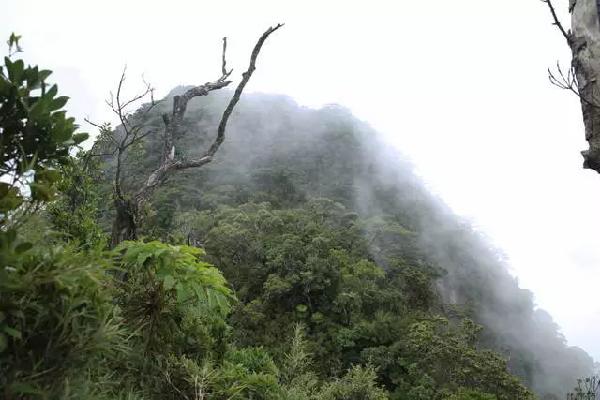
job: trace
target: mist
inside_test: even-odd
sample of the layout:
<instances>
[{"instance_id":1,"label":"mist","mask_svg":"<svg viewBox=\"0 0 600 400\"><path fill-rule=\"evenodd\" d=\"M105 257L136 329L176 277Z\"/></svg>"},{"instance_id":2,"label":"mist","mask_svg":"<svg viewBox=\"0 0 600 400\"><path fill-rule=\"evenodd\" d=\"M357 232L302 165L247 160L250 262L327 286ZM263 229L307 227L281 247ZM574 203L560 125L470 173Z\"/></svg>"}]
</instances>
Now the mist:
<instances>
[{"instance_id":1,"label":"mist","mask_svg":"<svg viewBox=\"0 0 600 400\"><path fill-rule=\"evenodd\" d=\"M508 360L509 368L537 393L561 395L580 377L593 374L594 360L581 348L570 346L549 313L537 306L532 292L521 287L510 271L510 264L505 254L467 220L457 215L440 197L433 194L416 173L414 164L381 134L341 105L328 105L322 108L302 107L289 97L280 95L252 94L243 98L231 122L226 142L213 163L203 170L187 172L173 179L158 197L171 199L169 209L174 219L193 210L201 211L250 202L266 201L279 208L293 207L311 199L327 198L336 201L365 220L364 235L369 238L371 258L385 268L394 257L438 274L436 289L442 303L440 312L455 317L470 317L485 327L479 345L497 351ZM191 158L201 154L210 141L230 93L224 91L190 104L186 124L189 134L176 145L176 153ZM160 145L160 137L147 143L145 161L137 167L142 171L157 162L154 149ZM200 227L187 222L186 235L193 231L200 243L206 240ZM286 188L284 193L269 192L274 182ZM161 123L158 110L151 122L157 126ZM169 96L184 92L184 87L174 89ZM106 170L108 180L112 170ZM160 213L168 212L162 207Z\"/></svg>"},{"instance_id":2,"label":"mist","mask_svg":"<svg viewBox=\"0 0 600 400\"><path fill-rule=\"evenodd\" d=\"M552 88L546 80L546 68L569 56L539 2L469 0L456 5L445 2L350 2L309 2L302 7L262 1L256 7L235 1L226 13L215 5L179 3L172 8L140 3L89 5L63 3L58 6L32 1L10 2L0 19L0 34L21 33L27 54L55 69L60 88L73 97L68 110L80 120L115 121L103 104L109 90L113 90L123 65L128 64L131 91L142 74L157 87L157 96L170 96L186 85L203 82L218 73L220 37L230 37L230 63L238 74L246 62L246 49L263 26L282 21L287 25L265 51L257 73L230 124L230 129L222 152L208 169L173 179L172 188L183 182L189 190L179 190L171 199L173 216L191 210L208 210L228 202L275 201L265 188L273 177L273 165L290 164L276 172L292 192L273 206L283 208L300 199L330 198L366 220L365 235L371 235L371 257L383 266L390 253L414 251L410 260L440 273L435 286L447 313L471 316L486 327L481 345L502 353L514 372L539 393L562 393L576 378L590 374L600 351L596 339L600 326L599 310L591 298L598 277L599 241L596 232L600 217L597 209L600 193L597 176L582 169L578 151L584 148L578 101ZM210 139L229 94L225 91L190 105L186 128L190 134L175 150L189 156L198 155ZM136 174L155 167L160 137L149 138L143 163L132 169L131 185ZM382 226L381 219L393 220L395 233ZM150 123L161 127L158 113ZM214 15L200 23L203 15Z\"/></svg>"}]
</instances>

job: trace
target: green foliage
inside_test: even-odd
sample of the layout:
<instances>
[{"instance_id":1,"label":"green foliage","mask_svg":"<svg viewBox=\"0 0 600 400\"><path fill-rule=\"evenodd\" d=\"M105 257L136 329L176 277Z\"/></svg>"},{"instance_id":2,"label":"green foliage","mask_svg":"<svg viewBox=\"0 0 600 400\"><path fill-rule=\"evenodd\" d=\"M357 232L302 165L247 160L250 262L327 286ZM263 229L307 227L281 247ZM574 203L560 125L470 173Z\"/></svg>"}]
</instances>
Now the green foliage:
<instances>
[{"instance_id":1,"label":"green foliage","mask_svg":"<svg viewBox=\"0 0 600 400\"><path fill-rule=\"evenodd\" d=\"M530 296L516 287L473 233L448 217L411 174L389 172L409 168L391 158L374 160L385 152L375 145L372 133L342 109L304 110L295 121L285 100L272 103L268 111L247 101L245 131L225 143L219 162L192 173L177 174L159 191L144 212L143 242L125 242L110 252L100 251L105 239L99 227L105 225L113 203L102 201L111 189L102 181L112 175L113 159L69 158L68 149L79 137L61 141L68 130L73 136L74 124L60 111L54 87L45 92L44 75L37 84L41 94L27 92L28 79L12 81L20 67L9 59L11 71L3 78L17 89L13 113L1 122L27 134L45 127L28 128L27 118L65 118L42 132L54 138L55 153L44 143L33 158L14 153L30 166L22 170L36 200L53 200L27 224L3 231L0 241L0 397L17 398L284 400L528 400L534 397L509 370L509 366L528 378L548 364L537 363L536 352L519 352L511 357L512 366L488 347L515 349L518 341L479 315L502 316L498 320L520 323L533 321ZM127 190L135 187L160 156L161 141L150 136L124 160L131 174L122 180ZM199 153L217 106L209 102L198 112L207 120L195 121L192 115L200 102L190 105L190 119L183 124L198 129L199 135L188 135L175 145L178 152ZM3 193L0 186L0 202L8 214L21 206L22 192ZM110 144L116 132L104 125L97 149ZM61 196L38 197L45 178ZM556 332L556 328L538 318L539 332ZM149 126L162 123L159 115L149 114ZM37 102L35 113L17 121L8 120L29 113ZM267 132L270 125L277 126L277 135ZM9 43L17 47L19 37L13 36Z\"/></svg>"},{"instance_id":2,"label":"green foliage","mask_svg":"<svg viewBox=\"0 0 600 400\"><path fill-rule=\"evenodd\" d=\"M214 211L201 213L195 216L196 229L213 261L221 267L226 277L237 290L240 301L232 316L235 338L245 346L262 345L284 360L282 381L299 399L307 396L293 381L293 375L299 375L308 388L315 377L333 377L357 364L372 364L377 370L377 377L394 399L440 399L462 387L477 389L498 395L498 399L529 398L530 394L507 370L506 362L493 352L478 349L477 344L480 327L469 320L451 322L435 314L436 302L432 283L437 273L418 263L418 250L404 251L414 257L399 259L389 248L385 256L388 269L384 270L370 260L370 249L366 240L373 232L373 225L358 218L347 219L348 210L332 201L314 200L300 208L283 210L273 209L265 204L247 204L237 207L222 207ZM289 354L278 334L286 327L298 323L306 325L306 342L297 338L299 332L295 332L296 350ZM290 360L295 360L301 366L309 360L301 357L310 348L317 360L309 374L288 372L307 368L294 367ZM408 231L396 227L394 231L403 235L403 248L410 248ZM386 231L379 228L377 235L384 237Z\"/></svg>"},{"instance_id":3,"label":"green foliage","mask_svg":"<svg viewBox=\"0 0 600 400\"><path fill-rule=\"evenodd\" d=\"M375 370L371 367L366 367L356 366L351 369L340 379L327 384L324 388L322 392L318 397L319 400L384 400L389 399L385 391L376 385L376 379L377 375Z\"/></svg>"},{"instance_id":4,"label":"green foliage","mask_svg":"<svg viewBox=\"0 0 600 400\"><path fill-rule=\"evenodd\" d=\"M61 174L55 168L68 161L70 149L87 139L87 134L75 133L76 127L73 118L66 117L66 112L61 110L67 102L68 96L58 96L58 85L48 85L47 80L52 72L48 70L41 70L36 66L26 66L22 59L13 60L9 55L4 60L4 65L0 67L0 131L2 138L0 145L0 225L8 223L8 214L20 207L24 200L23 192L27 192L33 202L46 202L54 197L56 190L55 185ZM19 36L12 34L8 42L10 47L16 46L19 51Z\"/></svg>"},{"instance_id":5,"label":"green foliage","mask_svg":"<svg viewBox=\"0 0 600 400\"><path fill-rule=\"evenodd\" d=\"M204 253L201 249L185 246L176 246L155 242L124 242L115 249L117 266L122 276L115 299L121 310L129 330L136 333L130 342L137 356L130 358L124 367L133 384L148 398L158 399L183 398L244 399L278 399L280 388L278 382L278 369L267 352L258 348L234 348L228 344L229 327L226 318L236 300L222 275L216 268L200 259Z\"/></svg>"},{"instance_id":6,"label":"green foliage","mask_svg":"<svg viewBox=\"0 0 600 400\"><path fill-rule=\"evenodd\" d=\"M505 259L484 237L429 193L406 159L377 138L378 134L338 105L317 110L303 108L283 96L253 95L240 104L237 124L231 126L217 163L173 178L155 197L150 207L157 217L145 229L156 239L205 247L212 262L220 266L235 289L241 303L232 316L234 334L244 345L261 344L279 358L284 346L276 335L255 332L276 332L279 327L289 327L299 320L307 323L307 336L316 354L316 371L337 376L357 360L366 361L362 351L383 343L386 349L394 336L403 338L414 319L440 314L455 327L466 317L484 327L475 348L495 350L508 359L508 369L536 393L560 393L578 376L590 373L593 360L582 352L567 346L556 325L540 319L530 292L519 288L518 283L507 271ZM394 294L402 297L392 312L376 304L365 319L353 313L358 322L348 327L328 326L340 316L311 310L312 304L302 297L302 279L310 274L309 293L318 295L319 306L337 290L335 284L322 291L312 290L315 277L325 279L337 269L319 254L323 268L307 261L308 241L314 239L324 248L351 254L351 263L364 259L384 271ZM218 95L190 105L186 122L191 134L176 143L176 150L191 158L201 154L219 117L218 106L228 99ZM307 205L323 197L345 207L336 218L341 224L342 235L322 229L323 211ZM161 149L159 139L150 138L145 144L145 162L132 166L144 172L154 165ZM430 378L416 368L411 385L425 387ZM347 289L343 299L359 305L360 296ZM267 202L265 218L253 211L251 207ZM409 367L397 361L394 368L408 376ZM286 255L275 262L274 256L283 252L283 239L288 240ZM305 229L304 220L315 223L315 230ZM160 112L149 120L160 127ZM293 272L274 267L281 262ZM295 266L303 269L294 275ZM288 213L299 218L287 218Z\"/></svg>"},{"instance_id":7,"label":"green foliage","mask_svg":"<svg viewBox=\"0 0 600 400\"><path fill-rule=\"evenodd\" d=\"M222 363L218 364L205 360L201 364L188 356L170 357L163 371L163 381L165 385L161 394L155 393L152 398L162 399L169 398L177 399L184 398L194 399L237 400L253 399L258 400L271 400L281 399L282 394L277 377L277 369L268 354L262 350L254 348L255 349L230 350L226 355Z\"/></svg>"},{"instance_id":8,"label":"green foliage","mask_svg":"<svg viewBox=\"0 0 600 400\"><path fill-rule=\"evenodd\" d=\"M477 391L466 389L461 388L457 393L453 394L446 399L449 400L496 400L497 398L493 395L484 393Z\"/></svg>"},{"instance_id":9,"label":"green foliage","mask_svg":"<svg viewBox=\"0 0 600 400\"><path fill-rule=\"evenodd\" d=\"M33 247L25 242L21 242L12 249L4 249L2 253L3 262L0 270L0 392L9 398L62 398L88 369L98 370L103 361L101 356L126 350L124 344L125 334L119 317L114 311L111 294L111 278L105 273L108 267L105 255L97 252L79 252L70 246L59 245L47 248Z\"/></svg>"},{"instance_id":10,"label":"green foliage","mask_svg":"<svg viewBox=\"0 0 600 400\"><path fill-rule=\"evenodd\" d=\"M224 321L235 298L222 275L216 268L198 258L203 255L202 250L186 246L176 246L155 242L144 243L138 242L124 242L115 249L117 253L117 265L124 275L116 298L131 329L140 333L144 343L144 351L162 351L181 354L189 348L204 345L198 341L205 336L211 337L214 332L208 333L212 329L224 330Z\"/></svg>"},{"instance_id":11,"label":"green foliage","mask_svg":"<svg viewBox=\"0 0 600 400\"><path fill-rule=\"evenodd\" d=\"M317 394L319 383L318 377L314 371L314 363L308 348L308 343L305 337L304 328L301 324L296 324L294 330L289 350L283 356L280 380L283 386L286 400L300 400L313 398Z\"/></svg>"},{"instance_id":12,"label":"green foliage","mask_svg":"<svg viewBox=\"0 0 600 400\"><path fill-rule=\"evenodd\" d=\"M243 399L279 399L281 396L278 381L278 370L268 353L261 349L257 348L242 349L230 351L226 356L221 371L221 376L217 379L216 386L217 398L242 400Z\"/></svg>"},{"instance_id":13,"label":"green foliage","mask_svg":"<svg viewBox=\"0 0 600 400\"><path fill-rule=\"evenodd\" d=\"M99 172L98 161L89 154L83 153L76 158L72 158L60 167L61 178L57 183L58 196L56 200L49 204L47 208L47 214L54 229L61 233L67 242L73 241L87 248L98 246L102 247L106 245L108 238L99 225L99 211L101 199L97 184Z\"/></svg>"},{"instance_id":14,"label":"green foliage","mask_svg":"<svg viewBox=\"0 0 600 400\"><path fill-rule=\"evenodd\" d=\"M520 384L519 380L507 371L506 361L494 352L487 350L480 350L476 347L478 327L469 320L463 321L461 326L456 327L452 326L443 317L434 319L411 323L408 331L407 340L402 347L392 345L392 358L396 355L399 360L412 361L410 367L418 369L420 373L425 374L438 384L435 392L453 391L462 387L476 389L496 395L499 400L522 399L532 398L532 394ZM400 392L407 383L406 381L399 386ZM389 359L390 353L385 358Z\"/></svg>"}]
</instances>

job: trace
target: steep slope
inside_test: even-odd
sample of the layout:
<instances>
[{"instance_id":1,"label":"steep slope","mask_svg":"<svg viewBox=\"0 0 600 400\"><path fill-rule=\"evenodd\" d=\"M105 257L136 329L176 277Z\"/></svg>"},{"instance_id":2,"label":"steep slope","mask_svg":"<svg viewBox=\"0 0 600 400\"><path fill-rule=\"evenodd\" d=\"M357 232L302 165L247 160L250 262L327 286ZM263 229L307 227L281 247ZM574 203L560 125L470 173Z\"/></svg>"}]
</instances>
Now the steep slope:
<instances>
[{"instance_id":1,"label":"steep slope","mask_svg":"<svg viewBox=\"0 0 600 400\"><path fill-rule=\"evenodd\" d=\"M418 386L409 366L400 361L412 351L413 359L426 354L447 364L426 372L436 383L454 379L464 385L480 387L468 379L480 365L496 365L493 356L474 354L468 346L455 353L432 352L436 345L455 343L452 335L470 336L468 327L453 329L470 317L484 327L474 346L496 350L508 360L509 368L537 393L562 396L579 377L592 373L592 360L583 350L568 347L548 313L535 309L531 293L518 287L516 280L510 276L499 252L489 246L483 238L439 200L431 195L412 171L410 163L378 137L377 133L338 105L316 110L299 107L289 97L253 95L244 97L231 121L227 140L213 163L206 168L177 175L155 196L144 227L146 236L203 246L234 287L243 305L233 316L240 342L279 351L273 336L294 321L304 320L311 330L315 353L321 358L325 374L356 361L371 361L382 371L395 368L406 371L394 380L388 372L386 386L401 390ZM222 93L190 105L185 127L191 132L177 145L175 151L188 157L201 152L213 134L228 93ZM435 340L420 350L394 338L372 338L384 335L413 337L416 322L425 315L430 322L435 314L450 320L449 336L432 321ZM129 162L129 186L156 164L160 150L160 138L151 138ZM340 301L351 282L339 277L338 271L372 277L358 283L377 282L358 291L361 305L350 302L343 307L357 307L353 318L336 320L343 313ZM441 376L444 368L452 371L451 362L466 370L465 375ZM161 126L159 112L147 124ZM386 275L378 276L371 264L383 269ZM495 370L479 368L492 376ZM321 318L330 325L322 327ZM386 325L391 331L380 332Z\"/></svg>"}]
</instances>

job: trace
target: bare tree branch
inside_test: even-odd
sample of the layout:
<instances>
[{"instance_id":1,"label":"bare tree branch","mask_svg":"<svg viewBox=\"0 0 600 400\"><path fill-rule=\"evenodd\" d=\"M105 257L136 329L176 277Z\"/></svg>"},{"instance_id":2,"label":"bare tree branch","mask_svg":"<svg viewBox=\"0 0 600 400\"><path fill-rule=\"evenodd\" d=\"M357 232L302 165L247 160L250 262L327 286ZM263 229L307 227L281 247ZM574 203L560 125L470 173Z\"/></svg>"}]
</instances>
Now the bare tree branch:
<instances>
[{"instance_id":1,"label":"bare tree branch","mask_svg":"<svg viewBox=\"0 0 600 400\"><path fill-rule=\"evenodd\" d=\"M248 69L242 75L242 79L235 91L233 96L223 114L217 132L217 138L206 154L206 156L211 157L215 154L224 140L226 127L228 120L244 89L256 68L256 60L265 41L271 34L283 26L283 24L278 24L274 27L269 27L258 40L252 52Z\"/></svg>"},{"instance_id":2,"label":"bare tree branch","mask_svg":"<svg viewBox=\"0 0 600 400\"><path fill-rule=\"evenodd\" d=\"M86 118L85 116L84 121L93 126L99 129L100 129L102 125L98 123L91 121L87 116Z\"/></svg>"},{"instance_id":3,"label":"bare tree branch","mask_svg":"<svg viewBox=\"0 0 600 400\"><path fill-rule=\"evenodd\" d=\"M567 32L564 28L558 17L555 9L553 5L551 0L541 0L542 2L547 4L553 19L553 25L555 25L560 31L567 42L567 43L570 47L572 42L571 31Z\"/></svg>"},{"instance_id":4,"label":"bare tree branch","mask_svg":"<svg viewBox=\"0 0 600 400\"><path fill-rule=\"evenodd\" d=\"M217 135L214 142L206 153L201 158L192 160L174 162L172 169L181 170L192 168L197 168L211 162L213 157L217 152L224 140L227 123L235 107L239 100L244 89L256 68L256 61L263 45L268 36L283 26L283 24L279 24L274 27L269 27L258 40L251 54L249 65L247 70L242 75L242 79L236 88L231 99L222 115L217 131ZM225 38L224 41L223 52L226 49ZM225 72L225 64L223 64L222 72Z\"/></svg>"},{"instance_id":5,"label":"bare tree branch","mask_svg":"<svg viewBox=\"0 0 600 400\"><path fill-rule=\"evenodd\" d=\"M146 137L156 132L157 131L149 130L144 133L140 135L136 133L131 139L129 142L125 143L124 148L125 150L134 144L135 144L139 142Z\"/></svg>"},{"instance_id":6,"label":"bare tree branch","mask_svg":"<svg viewBox=\"0 0 600 400\"><path fill-rule=\"evenodd\" d=\"M147 97L148 95L152 94L154 89L149 85L146 82L146 86L143 92L126 101L125 103L120 106L123 110L127 108L130 105L142 99Z\"/></svg>"},{"instance_id":7,"label":"bare tree branch","mask_svg":"<svg viewBox=\"0 0 600 400\"><path fill-rule=\"evenodd\" d=\"M152 86L144 81L144 90L128 100L123 100L122 92L126 78L126 66L123 70L114 96L112 92L106 102L119 119L121 132L119 140L113 139L116 149L116 167L113 185L115 197L116 216L113 231L112 245L115 245L125 239L135 239L140 210L155 190L175 171L201 167L211 162L224 140L228 121L255 69L258 56L265 41L271 34L284 25L278 24L268 28L257 41L251 54L248 69L242 74L242 78L221 117L214 141L203 156L194 160L175 159L175 141L183 135L182 129L183 121L189 101L195 97L206 96L211 92L227 87L232 81L228 80L233 70L227 70L226 56L227 38L223 38L221 65L221 75L217 80L193 87L181 94L173 97L173 104L171 112L162 115L164 125L163 138L163 148L160 164L149 176L139 189L131 196L127 196L123 193L122 182L124 156L128 148L154 132L150 130L145 130L144 117L155 105ZM126 109L148 97L152 98L150 105L140 112L131 115Z\"/></svg>"},{"instance_id":8,"label":"bare tree branch","mask_svg":"<svg viewBox=\"0 0 600 400\"><path fill-rule=\"evenodd\" d=\"M587 97L582 94L580 89L576 71L574 66L569 67L566 74L558 61L556 67L556 73L549 69L548 70L548 77L551 84L561 89L570 91L578 97L580 98L581 102L595 108L600 108L600 102L596 99ZM573 36L570 30L566 30L560 21L551 0L540 0L544 3L546 3L549 9L553 20L553 24L557 27L567 42L567 43L571 49L573 45ZM573 11L576 1L570 1L569 12Z\"/></svg>"},{"instance_id":9,"label":"bare tree branch","mask_svg":"<svg viewBox=\"0 0 600 400\"><path fill-rule=\"evenodd\" d=\"M221 72L222 70L222 76L219 80L224 80L228 78L231 74L233 72L233 68L228 72L227 73L226 66L226 58L227 38L223 37L222 58L222 67Z\"/></svg>"},{"instance_id":10,"label":"bare tree branch","mask_svg":"<svg viewBox=\"0 0 600 400\"><path fill-rule=\"evenodd\" d=\"M154 132L150 130L143 132L144 127L143 122L144 118L158 103L154 101L153 95L154 91L153 87L142 78L145 87L142 91L128 99L123 100L122 92L126 78L127 65L123 69L118 85L116 95L111 92L110 97L106 102L114 113L118 117L121 124L122 133L120 141L111 136L111 140L116 146L115 150L117 162L114 180L114 189L115 195L119 200L124 200L124 196L122 192L122 170L123 158L128 148L137 143ZM128 107L144 100L150 95L151 102L149 106L144 109L142 114L137 116L138 124L132 124ZM88 122L95 126L97 125L88 120Z\"/></svg>"},{"instance_id":11,"label":"bare tree branch","mask_svg":"<svg viewBox=\"0 0 600 400\"><path fill-rule=\"evenodd\" d=\"M232 82L224 80L231 72L226 70L226 62L223 61L221 72L222 76L217 81L192 88L183 95L174 97L172 116L163 115L163 120L165 124L165 145L163 151L163 163L151 174L146 183L136 194L137 199L147 198L153 192L156 187L162 183L172 171L197 168L210 163L224 140L228 120L244 89L256 68L256 60L265 41L271 34L283 26L283 24L279 24L274 27L269 27L258 40L251 54L249 66L246 72L242 73L242 79L236 88L233 96L224 111L217 130L217 135L214 142L204 156L193 160L174 160L174 145L173 141L177 134L185 113L188 101L194 97L207 95L210 91L219 89L228 85ZM225 61L226 41L224 38L223 53L223 59Z\"/></svg>"},{"instance_id":12,"label":"bare tree branch","mask_svg":"<svg viewBox=\"0 0 600 400\"><path fill-rule=\"evenodd\" d=\"M578 97L582 102L587 104L592 107L600 109L600 99L588 98L582 94L579 88L579 83L577 77L576 72L574 67L570 67L566 73L563 70L563 69L557 61L556 73L549 69L548 70L548 77L551 84L561 89L570 91Z\"/></svg>"}]
</instances>

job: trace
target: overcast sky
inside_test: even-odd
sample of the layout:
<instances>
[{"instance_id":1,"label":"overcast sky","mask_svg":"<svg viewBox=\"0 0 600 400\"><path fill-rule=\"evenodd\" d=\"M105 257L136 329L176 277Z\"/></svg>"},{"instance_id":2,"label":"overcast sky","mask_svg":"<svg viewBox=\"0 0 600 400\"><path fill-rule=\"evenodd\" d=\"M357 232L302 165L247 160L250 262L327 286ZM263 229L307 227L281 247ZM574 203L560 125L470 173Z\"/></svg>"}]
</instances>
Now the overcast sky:
<instances>
[{"instance_id":1,"label":"overcast sky","mask_svg":"<svg viewBox=\"0 0 600 400\"><path fill-rule=\"evenodd\" d=\"M586 148L578 100L548 84L546 69L560 60L567 66L570 57L564 40L551 25L548 12L539 0L433 0L205 1L201 0L137 1L0 0L0 38L7 38L12 30L23 35L24 59L54 70L61 93L72 96L68 109L81 121L86 115L99 122L110 118L103 101L116 83L123 65L128 64L130 88L139 88L142 73L161 96L178 84L200 84L218 77L220 69L220 38L229 36L229 64L239 73L245 69L252 45L266 27L281 21L287 24L267 42L248 90L290 95L303 105L314 107L329 103L340 103L389 137L391 142L411 158L429 187L462 215L468 218L506 253L522 287L534 291L536 303L553 315L571 345L581 346L600 361L600 304L597 300L596 282L600 279L600 175L582 169L579 151ZM565 19L568 0L554 0Z\"/></svg>"}]
</instances>

